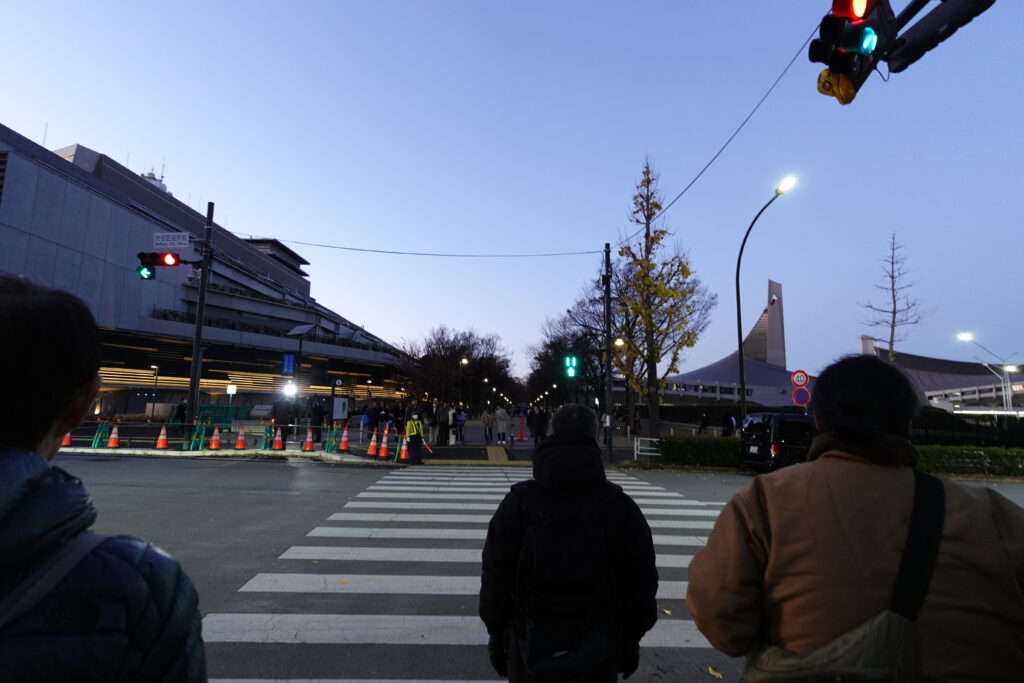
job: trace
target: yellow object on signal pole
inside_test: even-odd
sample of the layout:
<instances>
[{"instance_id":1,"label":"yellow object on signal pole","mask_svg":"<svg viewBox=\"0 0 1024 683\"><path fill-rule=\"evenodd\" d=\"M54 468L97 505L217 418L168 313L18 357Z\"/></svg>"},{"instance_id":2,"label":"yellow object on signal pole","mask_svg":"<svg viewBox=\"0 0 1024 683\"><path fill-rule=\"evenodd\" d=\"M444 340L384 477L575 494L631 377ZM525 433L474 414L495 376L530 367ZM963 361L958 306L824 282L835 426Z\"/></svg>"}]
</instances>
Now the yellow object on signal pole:
<instances>
[{"instance_id":1,"label":"yellow object on signal pole","mask_svg":"<svg viewBox=\"0 0 1024 683\"><path fill-rule=\"evenodd\" d=\"M819 75L817 83L818 92L829 96L833 96L843 105L851 103L855 98L857 91L848 77L844 74L831 72L829 69L824 69Z\"/></svg>"}]
</instances>

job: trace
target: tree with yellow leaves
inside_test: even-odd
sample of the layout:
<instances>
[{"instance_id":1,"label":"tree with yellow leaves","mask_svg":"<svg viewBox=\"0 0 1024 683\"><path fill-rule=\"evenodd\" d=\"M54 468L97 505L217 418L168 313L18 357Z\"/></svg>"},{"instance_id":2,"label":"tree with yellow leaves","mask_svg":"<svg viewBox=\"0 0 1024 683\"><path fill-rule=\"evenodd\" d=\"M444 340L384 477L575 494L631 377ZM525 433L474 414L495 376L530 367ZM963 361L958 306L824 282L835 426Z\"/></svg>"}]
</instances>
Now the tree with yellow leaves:
<instances>
[{"instance_id":1,"label":"tree with yellow leaves","mask_svg":"<svg viewBox=\"0 0 1024 683\"><path fill-rule=\"evenodd\" d=\"M710 314L717 303L717 295L708 292L690 266L689 256L678 245L669 249L663 244L670 231L654 224L663 209L657 186L657 174L652 170L650 160L645 158L641 177L636 187L630 221L643 227L642 240L624 242L619 249L620 261L613 294L615 333L625 341L625 346L615 359L617 367L627 380L627 392L639 391L646 403L651 437L660 437L661 428L659 411L660 391L668 374L677 373L684 349L693 347L710 321Z\"/></svg>"}]
</instances>

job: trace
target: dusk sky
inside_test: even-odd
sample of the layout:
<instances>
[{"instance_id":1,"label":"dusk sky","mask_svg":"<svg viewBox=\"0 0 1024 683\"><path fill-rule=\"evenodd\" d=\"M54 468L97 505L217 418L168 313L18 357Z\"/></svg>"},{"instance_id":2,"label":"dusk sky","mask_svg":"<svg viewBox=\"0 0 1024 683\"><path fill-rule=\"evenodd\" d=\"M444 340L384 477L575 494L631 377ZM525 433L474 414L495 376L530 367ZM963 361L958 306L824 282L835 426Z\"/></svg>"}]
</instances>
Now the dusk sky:
<instances>
[{"instance_id":1,"label":"dusk sky","mask_svg":"<svg viewBox=\"0 0 1024 683\"><path fill-rule=\"evenodd\" d=\"M734 272L742 234L784 175L799 175L799 185L764 212L747 244L742 267L743 323L749 330L764 306L769 278L783 283L789 368L816 372L842 354L858 352L860 334L886 334L867 326L862 301L882 302L880 262L895 231L916 283L911 292L931 314L898 348L907 352L959 360L992 359L955 336L965 330L994 353L1024 363L1021 302L1024 64L1024 1L1002 0L902 74L872 75L852 104L844 107L814 89L820 65L808 62L804 45L832 4L827 0L523 1L463 0L292 2L6 2L0 51L0 122L52 150L79 142L140 172L162 169L169 191L201 212L214 200L217 223L240 235L277 237L310 261L312 291L317 300L390 342L420 338L436 324L498 335L513 353L516 372L524 376L543 321L564 311L600 266L600 255L538 258L448 258L371 254L295 244L301 242L383 250L497 255L598 251L636 229L628 223L630 203L645 155L653 161L667 203L710 161L796 54L796 61L744 129L663 219L719 302L705 336L685 356L681 371L694 370L732 352L736 346Z\"/></svg>"}]
</instances>

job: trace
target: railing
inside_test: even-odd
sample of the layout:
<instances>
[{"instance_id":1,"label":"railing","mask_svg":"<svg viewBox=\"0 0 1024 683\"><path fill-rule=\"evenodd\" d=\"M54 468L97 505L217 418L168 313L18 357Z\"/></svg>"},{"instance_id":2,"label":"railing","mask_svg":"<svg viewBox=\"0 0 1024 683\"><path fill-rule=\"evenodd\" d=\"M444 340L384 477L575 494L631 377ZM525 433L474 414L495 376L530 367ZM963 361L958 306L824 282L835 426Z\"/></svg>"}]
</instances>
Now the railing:
<instances>
[{"instance_id":1,"label":"railing","mask_svg":"<svg viewBox=\"0 0 1024 683\"><path fill-rule=\"evenodd\" d=\"M644 456L644 458L658 456L660 456L659 439L644 437L634 437L634 461Z\"/></svg>"}]
</instances>

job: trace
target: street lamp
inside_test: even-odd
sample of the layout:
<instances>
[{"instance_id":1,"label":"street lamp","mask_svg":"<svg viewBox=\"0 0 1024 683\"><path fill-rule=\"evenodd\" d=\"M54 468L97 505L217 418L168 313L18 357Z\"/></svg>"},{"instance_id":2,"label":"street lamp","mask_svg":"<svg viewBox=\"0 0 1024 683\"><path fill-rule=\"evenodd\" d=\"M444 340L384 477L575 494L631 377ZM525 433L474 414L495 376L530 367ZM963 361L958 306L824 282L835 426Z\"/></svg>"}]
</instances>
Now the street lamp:
<instances>
[{"instance_id":1,"label":"street lamp","mask_svg":"<svg viewBox=\"0 0 1024 683\"><path fill-rule=\"evenodd\" d=\"M1007 359L1002 358L976 341L973 334L969 332L962 332L957 334L957 341L972 343L980 348L993 357L1000 361L1002 373L998 372L990 364L978 359L988 370L1000 378L1003 406L1005 414L1005 420L1009 419L1009 414L1013 412L1012 387L1012 381L1010 374L1018 371L1018 366L1007 364ZM1006 358L1012 357L1015 352Z\"/></svg>"},{"instance_id":2,"label":"street lamp","mask_svg":"<svg viewBox=\"0 0 1024 683\"><path fill-rule=\"evenodd\" d=\"M294 336L298 337L298 349L295 369L294 374L297 385L296 394L301 387L302 381L301 375L303 340L305 335L315 327L313 324L304 324L296 326L286 333L286 336Z\"/></svg>"},{"instance_id":3,"label":"street lamp","mask_svg":"<svg viewBox=\"0 0 1024 683\"><path fill-rule=\"evenodd\" d=\"M154 416L155 418L155 406L158 384L158 375L159 367L156 365L151 365L150 367L154 372L154 377L153 384L154 388L153 397L153 401L151 402L150 417L150 422Z\"/></svg>"},{"instance_id":4,"label":"street lamp","mask_svg":"<svg viewBox=\"0 0 1024 683\"><path fill-rule=\"evenodd\" d=\"M794 187L797 181L796 176L787 176L777 186L773 195L754 217L747 230L742 241L737 260L735 281L737 322L738 358L740 401L740 419L739 423L741 428L745 421L746 413L746 392L744 358L743 352L741 299L740 290L740 267L744 248L751 231L761 214L780 196Z\"/></svg>"}]
</instances>

